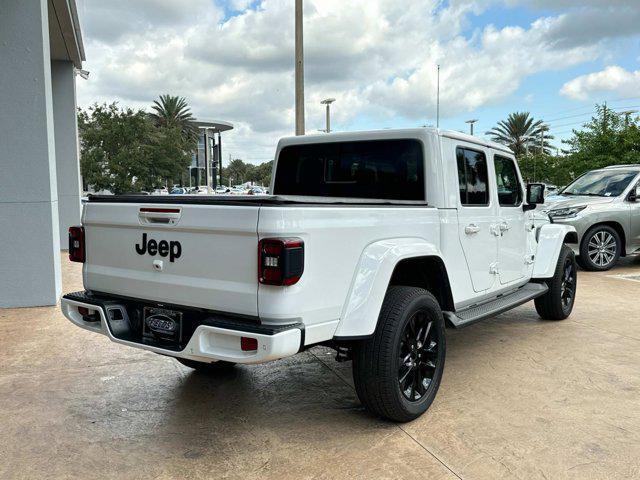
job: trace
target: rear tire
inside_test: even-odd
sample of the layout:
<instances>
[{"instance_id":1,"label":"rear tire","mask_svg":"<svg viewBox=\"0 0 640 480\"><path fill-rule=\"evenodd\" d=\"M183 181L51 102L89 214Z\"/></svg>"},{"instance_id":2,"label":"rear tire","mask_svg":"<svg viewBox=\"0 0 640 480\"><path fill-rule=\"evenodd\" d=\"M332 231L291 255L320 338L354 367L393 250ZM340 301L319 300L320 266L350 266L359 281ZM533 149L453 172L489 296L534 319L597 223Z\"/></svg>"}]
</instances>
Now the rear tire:
<instances>
[{"instance_id":1,"label":"rear tire","mask_svg":"<svg viewBox=\"0 0 640 480\"><path fill-rule=\"evenodd\" d=\"M577 287L577 266L573 250L564 244L561 250L553 277L546 282L549 288L548 292L544 295L535 299L535 303L536 311L542 319L549 320L564 320L570 315L573 309Z\"/></svg>"},{"instance_id":2,"label":"rear tire","mask_svg":"<svg viewBox=\"0 0 640 480\"><path fill-rule=\"evenodd\" d=\"M437 300L426 290L413 287L390 287L381 309L376 330L372 337L355 345L353 351L353 374L357 395L367 410L384 418L399 422L411 421L424 413L434 400L443 374L446 348L443 314Z\"/></svg>"},{"instance_id":3,"label":"rear tire","mask_svg":"<svg viewBox=\"0 0 640 480\"><path fill-rule=\"evenodd\" d=\"M582 268L589 271L608 271L616 264L622 252L622 244L620 236L616 230L609 226L605 225L598 225L589 230L583 237L580 248L580 258L579 263Z\"/></svg>"},{"instance_id":4,"label":"rear tire","mask_svg":"<svg viewBox=\"0 0 640 480\"><path fill-rule=\"evenodd\" d=\"M176 360L183 365L196 371L209 374L216 373L228 372L234 368L236 364L232 362L219 361L210 363L197 361L175 357L175 361Z\"/></svg>"}]
</instances>

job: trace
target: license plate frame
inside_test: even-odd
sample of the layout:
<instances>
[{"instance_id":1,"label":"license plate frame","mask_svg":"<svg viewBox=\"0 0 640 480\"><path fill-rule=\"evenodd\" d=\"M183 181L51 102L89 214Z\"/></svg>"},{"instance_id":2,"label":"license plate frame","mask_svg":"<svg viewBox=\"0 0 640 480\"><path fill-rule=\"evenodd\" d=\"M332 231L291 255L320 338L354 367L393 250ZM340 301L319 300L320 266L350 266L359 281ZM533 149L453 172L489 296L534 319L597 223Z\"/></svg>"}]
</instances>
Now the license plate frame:
<instances>
[{"instance_id":1,"label":"license plate frame","mask_svg":"<svg viewBox=\"0 0 640 480\"><path fill-rule=\"evenodd\" d=\"M158 307L147 307L143 307L143 337L156 342L174 345L178 345L182 342L183 320L183 312L175 310Z\"/></svg>"}]
</instances>

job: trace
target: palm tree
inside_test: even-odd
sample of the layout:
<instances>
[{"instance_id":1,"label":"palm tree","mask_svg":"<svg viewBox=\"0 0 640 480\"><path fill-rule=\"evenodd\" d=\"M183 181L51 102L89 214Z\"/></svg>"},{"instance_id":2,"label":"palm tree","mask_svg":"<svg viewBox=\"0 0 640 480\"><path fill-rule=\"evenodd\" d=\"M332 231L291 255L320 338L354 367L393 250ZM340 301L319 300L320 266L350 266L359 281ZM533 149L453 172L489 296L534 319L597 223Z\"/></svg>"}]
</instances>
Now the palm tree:
<instances>
[{"instance_id":1,"label":"palm tree","mask_svg":"<svg viewBox=\"0 0 640 480\"><path fill-rule=\"evenodd\" d=\"M157 126L173 128L177 127L181 129L183 137L190 142L197 143L198 135L197 127L193 124L195 120L185 98L166 94L160 95L159 100L155 100L152 108L155 112L150 115Z\"/></svg>"},{"instance_id":2,"label":"palm tree","mask_svg":"<svg viewBox=\"0 0 640 480\"><path fill-rule=\"evenodd\" d=\"M528 153L539 153L542 145L545 155L550 153L551 144L548 142L554 138L549 133L549 127L544 124L542 120L536 120L531 116L529 112L516 112L509 114L507 121L500 121L496 127L485 133L494 141L509 146L518 157Z\"/></svg>"}]
</instances>

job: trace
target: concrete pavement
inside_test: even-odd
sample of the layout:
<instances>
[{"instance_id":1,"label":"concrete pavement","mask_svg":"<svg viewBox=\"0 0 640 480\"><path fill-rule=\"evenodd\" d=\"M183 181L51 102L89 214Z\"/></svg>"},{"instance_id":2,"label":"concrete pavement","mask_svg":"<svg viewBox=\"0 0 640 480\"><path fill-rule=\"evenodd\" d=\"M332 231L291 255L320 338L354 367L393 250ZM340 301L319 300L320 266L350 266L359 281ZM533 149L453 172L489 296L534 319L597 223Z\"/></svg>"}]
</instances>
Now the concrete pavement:
<instances>
[{"instance_id":1,"label":"concrete pavement","mask_svg":"<svg viewBox=\"0 0 640 480\"><path fill-rule=\"evenodd\" d=\"M350 364L334 363L332 351L318 347L295 357L263 366L240 367L218 378L198 374L170 359L110 343L106 338L80 329L67 322L57 308L0 309L0 478L269 478L538 479L640 479L640 322L638 310L640 282L617 276L640 275L640 259L625 260L613 273L580 273L575 313L565 322L540 322L531 304L460 331L448 330L448 352L443 383L430 411L412 424L396 425L372 417L362 410L352 387ZM81 290L80 267L63 259L64 291Z\"/></svg>"}]
</instances>

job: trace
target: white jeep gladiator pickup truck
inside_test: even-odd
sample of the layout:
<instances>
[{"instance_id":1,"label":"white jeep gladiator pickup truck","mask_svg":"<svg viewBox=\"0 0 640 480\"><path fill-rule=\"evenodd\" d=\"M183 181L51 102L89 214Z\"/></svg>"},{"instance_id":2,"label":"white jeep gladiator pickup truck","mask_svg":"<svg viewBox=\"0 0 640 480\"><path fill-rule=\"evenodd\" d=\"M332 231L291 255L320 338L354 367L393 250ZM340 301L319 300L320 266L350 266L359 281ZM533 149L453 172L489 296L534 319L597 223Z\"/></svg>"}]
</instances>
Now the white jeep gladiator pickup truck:
<instances>
[{"instance_id":1,"label":"white jeep gladiator pickup truck","mask_svg":"<svg viewBox=\"0 0 640 480\"><path fill-rule=\"evenodd\" d=\"M84 292L65 295L60 304L65 316L78 326L104 335L115 342L173 357L189 367L213 372L239 364L261 363L290 356L319 343L336 348L339 360L353 360L353 375L358 396L368 410L395 421L409 421L424 413L433 401L442 378L445 359L445 324L456 329L535 300L536 311L543 319L562 320L571 313L578 284L573 250L564 244L578 242L572 226L534 222L533 208L543 201L544 187L536 184L525 187L510 149L459 133L428 129L408 129L286 138L278 144L270 197L192 196L91 196L83 211L82 226L70 228L69 259L83 263Z\"/></svg>"}]
</instances>

